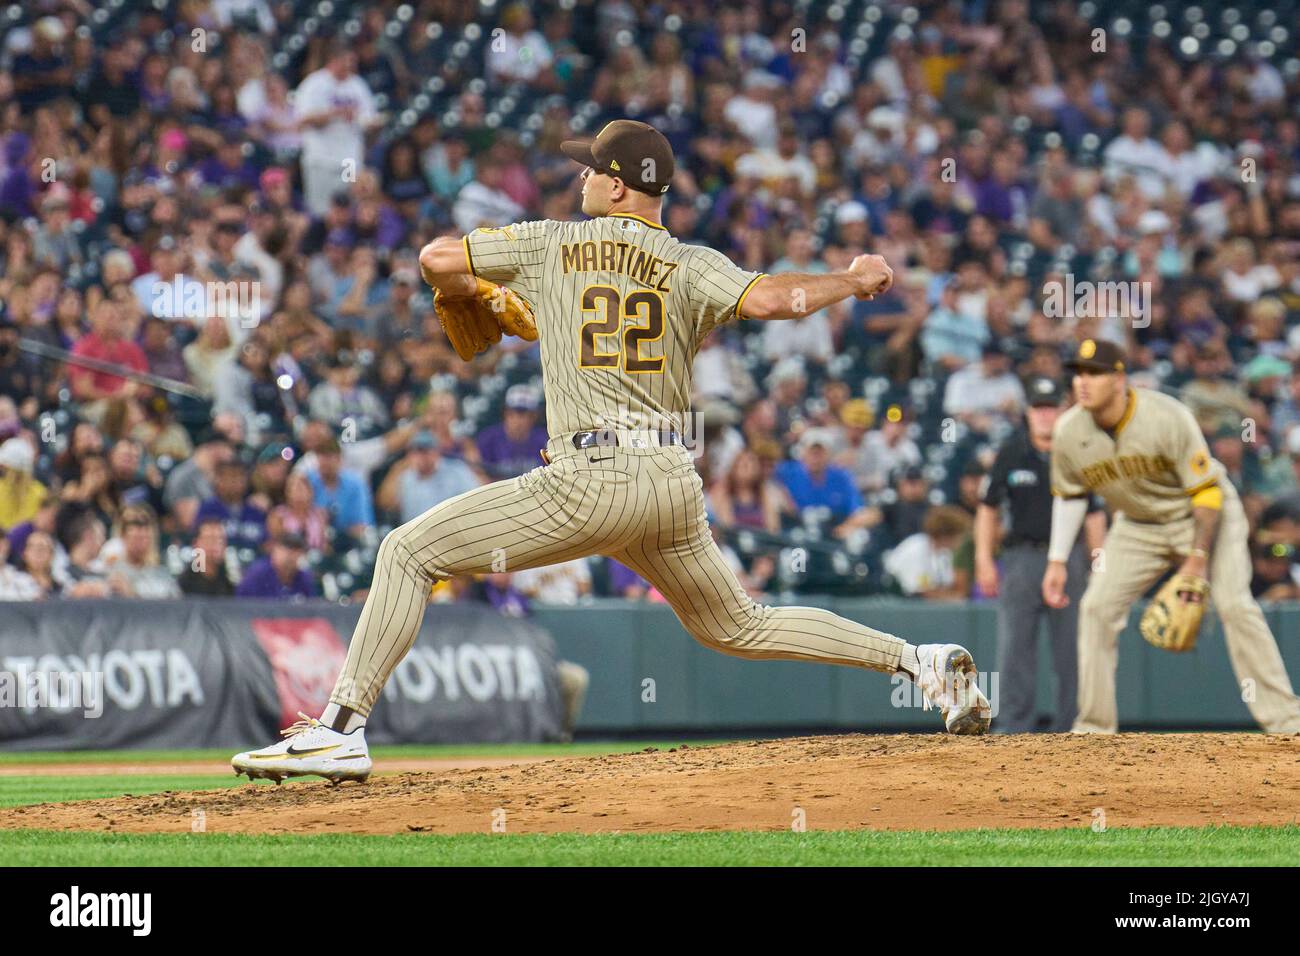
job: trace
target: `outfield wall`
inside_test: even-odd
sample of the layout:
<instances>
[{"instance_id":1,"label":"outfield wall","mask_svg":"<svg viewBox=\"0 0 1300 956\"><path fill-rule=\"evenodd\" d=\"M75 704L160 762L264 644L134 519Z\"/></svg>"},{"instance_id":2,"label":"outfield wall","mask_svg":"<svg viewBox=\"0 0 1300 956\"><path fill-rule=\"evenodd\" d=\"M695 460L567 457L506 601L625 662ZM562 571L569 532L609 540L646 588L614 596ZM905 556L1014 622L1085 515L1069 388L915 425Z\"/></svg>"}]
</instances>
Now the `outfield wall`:
<instances>
[{"instance_id":1,"label":"outfield wall","mask_svg":"<svg viewBox=\"0 0 1300 956\"><path fill-rule=\"evenodd\" d=\"M718 730L750 728L932 729L939 718L915 706L912 693L883 675L847 668L792 662L751 662L719 654L693 642L666 606L606 600L578 608L537 608L534 619L551 633L561 656L586 666L594 675L578 730L620 732L666 729ZM1232 671L1217 616L1207 615L1195 651L1180 655L1153 649L1137 634L1138 606L1120 640L1118 692L1121 729L1246 729L1254 726ZM987 692L999 688L996 671L996 607L988 603L928 604L894 598L805 601L915 642L961 642L973 652ZM1294 681L1300 680L1300 602L1265 606L1266 615ZM1039 711L1050 715L1054 691L1045 636L1039 652Z\"/></svg>"}]
</instances>

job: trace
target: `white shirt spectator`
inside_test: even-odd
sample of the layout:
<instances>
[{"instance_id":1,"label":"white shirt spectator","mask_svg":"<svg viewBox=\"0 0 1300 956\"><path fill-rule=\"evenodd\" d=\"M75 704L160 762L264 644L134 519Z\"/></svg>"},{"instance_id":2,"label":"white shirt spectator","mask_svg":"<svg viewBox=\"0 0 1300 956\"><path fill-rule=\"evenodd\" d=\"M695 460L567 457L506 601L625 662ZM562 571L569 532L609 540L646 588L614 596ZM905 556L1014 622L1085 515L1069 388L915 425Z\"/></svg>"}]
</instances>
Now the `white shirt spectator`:
<instances>
[{"instance_id":1,"label":"white shirt spectator","mask_svg":"<svg viewBox=\"0 0 1300 956\"><path fill-rule=\"evenodd\" d=\"M778 151L773 149L764 149L747 153L738 159L735 167L737 175L752 177L764 182L776 181L794 177L805 195L811 195L815 190L817 173L815 165L808 157L798 153L788 158L782 157Z\"/></svg>"},{"instance_id":2,"label":"white shirt spectator","mask_svg":"<svg viewBox=\"0 0 1300 956\"><path fill-rule=\"evenodd\" d=\"M954 373L949 379L945 391L943 410L950 415L965 413L1002 413L1002 405L1009 400L1014 400L1018 409L1024 406L1025 397L1022 384L1015 374L1010 372L991 377L985 377L982 362L973 362Z\"/></svg>"},{"instance_id":3,"label":"white shirt spectator","mask_svg":"<svg viewBox=\"0 0 1300 956\"><path fill-rule=\"evenodd\" d=\"M759 149L770 149L775 148L778 136L777 112L772 104L763 100L749 98L743 93L729 100L724 109L724 117L735 126L739 132Z\"/></svg>"},{"instance_id":4,"label":"white shirt spectator","mask_svg":"<svg viewBox=\"0 0 1300 956\"><path fill-rule=\"evenodd\" d=\"M542 604L576 605L581 597L591 591L591 575L586 559L576 559L571 561L516 572L513 583L518 590Z\"/></svg>"},{"instance_id":5,"label":"white shirt spectator","mask_svg":"<svg viewBox=\"0 0 1300 956\"><path fill-rule=\"evenodd\" d=\"M769 361L776 361L786 356L797 355L821 364L828 362L834 355L834 344L830 322L824 310L804 318L767 323L764 329L763 347L765 356Z\"/></svg>"},{"instance_id":6,"label":"white shirt spectator","mask_svg":"<svg viewBox=\"0 0 1300 956\"><path fill-rule=\"evenodd\" d=\"M0 564L0 601L32 601L39 600L46 596L42 588L32 576L10 564Z\"/></svg>"},{"instance_id":7,"label":"white shirt spectator","mask_svg":"<svg viewBox=\"0 0 1300 956\"><path fill-rule=\"evenodd\" d=\"M897 582L905 594L914 595L933 590L951 587L954 582L953 555L952 550L936 548L930 536L921 531L905 539L885 557L884 568Z\"/></svg>"},{"instance_id":8,"label":"white shirt spectator","mask_svg":"<svg viewBox=\"0 0 1300 956\"><path fill-rule=\"evenodd\" d=\"M1253 100L1258 104L1283 101L1286 92L1285 83L1280 72L1269 61L1261 60L1256 65L1247 83L1247 87Z\"/></svg>"},{"instance_id":9,"label":"white shirt spectator","mask_svg":"<svg viewBox=\"0 0 1300 956\"><path fill-rule=\"evenodd\" d=\"M328 69L322 68L309 75L299 86L294 95L294 109L299 118L321 113L340 106L350 106L354 109L351 119L339 117L323 125L303 129L303 159L307 162L328 162L337 166L341 173L343 160L352 158L359 169L363 158L365 127L375 118L374 100L368 85L359 75L354 74L341 81Z\"/></svg>"},{"instance_id":10,"label":"white shirt spectator","mask_svg":"<svg viewBox=\"0 0 1300 956\"><path fill-rule=\"evenodd\" d=\"M541 33L534 30L520 36L504 31L489 41L485 64L489 77L494 80L531 82L545 69L550 67L553 61L552 51Z\"/></svg>"},{"instance_id":11,"label":"white shirt spectator","mask_svg":"<svg viewBox=\"0 0 1300 956\"><path fill-rule=\"evenodd\" d=\"M1104 154L1107 178L1112 183L1127 175L1133 176L1139 188L1148 199L1158 200L1163 197L1165 190L1166 163L1169 156L1157 141L1150 138L1139 140L1121 134L1104 149Z\"/></svg>"},{"instance_id":12,"label":"white shirt spectator","mask_svg":"<svg viewBox=\"0 0 1300 956\"><path fill-rule=\"evenodd\" d=\"M860 491L879 491L888 486L891 475L898 469L922 465L922 455L919 448L911 438L903 436L891 446L880 429L865 434L852 469Z\"/></svg>"},{"instance_id":13,"label":"white shirt spectator","mask_svg":"<svg viewBox=\"0 0 1300 956\"><path fill-rule=\"evenodd\" d=\"M1237 302L1253 302L1265 293L1277 288L1281 283L1281 277L1276 268L1269 264L1261 264L1253 267L1245 273L1237 273L1230 270L1224 270L1222 281L1225 294Z\"/></svg>"},{"instance_id":14,"label":"white shirt spectator","mask_svg":"<svg viewBox=\"0 0 1300 956\"><path fill-rule=\"evenodd\" d=\"M257 29L264 34L270 35L275 33L276 25L272 12L266 0L213 0L210 8L218 24L223 30L228 28L237 20L243 23L256 22Z\"/></svg>"},{"instance_id":15,"label":"white shirt spectator","mask_svg":"<svg viewBox=\"0 0 1300 956\"><path fill-rule=\"evenodd\" d=\"M462 188L453 206L453 218L458 229L466 234L483 225L497 226L519 221L526 211L503 191L495 190L477 181L472 181Z\"/></svg>"}]
</instances>

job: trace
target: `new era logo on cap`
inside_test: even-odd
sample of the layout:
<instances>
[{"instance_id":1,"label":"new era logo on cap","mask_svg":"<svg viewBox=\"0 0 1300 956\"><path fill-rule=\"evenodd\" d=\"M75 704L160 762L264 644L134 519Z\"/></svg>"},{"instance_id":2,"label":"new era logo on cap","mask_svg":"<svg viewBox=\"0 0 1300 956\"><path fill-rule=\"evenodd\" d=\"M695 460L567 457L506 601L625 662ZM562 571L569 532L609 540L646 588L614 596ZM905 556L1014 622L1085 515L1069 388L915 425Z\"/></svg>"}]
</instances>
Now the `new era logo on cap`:
<instances>
[{"instance_id":1,"label":"new era logo on cap","mask_svg":"<svg viewBox=\"0 0 1300 956\"><path fill-rule=\"evenodd\" d=\"M671 146L663 135L647 124L629 120L615 120L605 125L590 143L566 141L561 144L562 152L571 158L602 173L620 178L630 187L651 195L658 195L667 191L675 169L675 164Z\"/></svg>"}]
</instances>

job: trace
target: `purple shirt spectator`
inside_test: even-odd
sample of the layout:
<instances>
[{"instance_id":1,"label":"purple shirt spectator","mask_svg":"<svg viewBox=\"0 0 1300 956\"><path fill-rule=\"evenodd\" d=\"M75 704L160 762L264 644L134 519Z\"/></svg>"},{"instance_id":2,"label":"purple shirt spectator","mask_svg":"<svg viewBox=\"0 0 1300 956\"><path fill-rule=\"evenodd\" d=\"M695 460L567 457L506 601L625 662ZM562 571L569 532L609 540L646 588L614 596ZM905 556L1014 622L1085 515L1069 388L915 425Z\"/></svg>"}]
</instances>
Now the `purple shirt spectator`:
<instances>
[{"instance_id":1,"label":"purple shirt spectator","mask_svg":"<svg viewBox=\"0 0 1300 956\"><path fill-rule=\"evenodd\" d=\"M238 509L233 508L218 498L210 498L201 503L193 525L197 528L204 520L217 520L222 522L225 527L229 543L238 548L260 549L266 538L266 512L246 502L242 503Z\"/></svg>"},{"instance_id":2,"label":"purple shirt spectator","mask_svg":"<svg viewBox=\"0 0 1300 956\"><path fill-rule=\"evenodd\" d=\"M311 597L315 595L315 585L309 572L298 568L287 585L277 573L270 557L262 557L249 566L245 572L236 590L236 597L253 597L274 598Z\"/></svg>"},{"instance_id":3,"label":"purple shirt spectator","mask_svg":"<svg viewBox=\"0 0 1300 956\"><path fill-rule=\"evenodd\" d=\"M638 587L648 592L651 585L635 572L621 563L611 558L608 562L608 568L609 586L611 594L617 596L625 596L629 588Z\"/></svg>"},{"instance_id":4,"label":"purple shirt spectator","mask_svg":"<svg viewBox=\"0 0 1300 956\"><path fill-rule=\"evenodd\" d=\"M540 465L539 451L545 447L548 439L546 429L536 425L521 439L516 440L509 437L503 424L496 424L484 430L476 440L483 465L493 479L498 480L514 477Z\"/></svg>"},{"instance_id":5,"label":"purple shirt spectator","mask_svg":"<svg viewBox=\"0 0 1300 956\"><path fill-rule=\"evenodd\" d=\"M483 466L494 480L508 479L522 474L540 465L539 451L545 447L548 439L548 432L537 423L540 401L536 391L527 385L519 384L511 387L506 391L504 421L489 427L479 434L476 441Z\"/></svg>"}]
</instances>

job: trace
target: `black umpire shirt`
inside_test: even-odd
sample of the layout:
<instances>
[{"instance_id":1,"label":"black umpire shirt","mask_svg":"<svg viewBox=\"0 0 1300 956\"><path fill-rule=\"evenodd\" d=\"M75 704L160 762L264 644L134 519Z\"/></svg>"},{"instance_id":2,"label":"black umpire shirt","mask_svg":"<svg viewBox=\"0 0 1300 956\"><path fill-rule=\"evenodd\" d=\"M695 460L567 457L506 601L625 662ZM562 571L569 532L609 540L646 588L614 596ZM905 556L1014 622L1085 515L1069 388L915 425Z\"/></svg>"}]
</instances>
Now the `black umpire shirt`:
<instances>
[{"instance_id":1,"label":"black umpire shirt","mask_svg":"<svg viewBox=\"0 0 1300 956\"><path fill-rule=\"evenodd\" d=\"M1050 453L1037 450L1031 442L1026 428L1021 427L1008 438L999 450L992 467L982 484L980 495L981 503L1000 510L1004 504L1009 506L1011 522L1003 546L1008 547L1023 544L1046 546L1050 541L1052 502L1050 486ZM1089 512L1098 510L1100 503L1095 496L1089 496Z\"/></svg>"}]
</instances>

